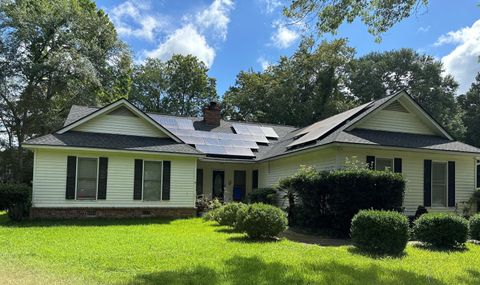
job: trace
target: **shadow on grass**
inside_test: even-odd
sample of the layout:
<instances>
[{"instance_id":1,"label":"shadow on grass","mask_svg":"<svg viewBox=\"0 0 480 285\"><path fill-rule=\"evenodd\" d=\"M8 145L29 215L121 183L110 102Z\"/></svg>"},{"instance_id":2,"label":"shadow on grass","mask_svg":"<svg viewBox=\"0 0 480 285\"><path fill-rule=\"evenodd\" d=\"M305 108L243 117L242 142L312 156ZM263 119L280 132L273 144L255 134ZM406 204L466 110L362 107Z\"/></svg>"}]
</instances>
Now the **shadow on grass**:
<instances>
[{"instance_id":1,"label":"shadow on grass","mask_svg":"<svg viewBox=\"0 0 480 285\"><path fill-rule=\"evenodd\" d=\"M463 252L468 251L468 249L465 245L461 246L449 247L442 247L434 246L429 244L418 242L413 242L409 244L416 248L430 251L435 252L443 252L447 253L454 252Z\"/></svg>"},{"instance_id":2,"label":"shadow on grass","mask_svg":"<svg viewBox=\"0 0 480 285\"><path fill-rule=\"evenodd\" d=\"M11 221L6 217L0 217L0 227L22 228L35 227L51 227L74 226L83 226L87 227L94 226L117 226L140 225L163 224L168 224L177 219L159 218L137 218L111 219L103 218L81 219L66 219L64 220L54 219L24 220L19 222Z\"/></svg>"},{"instance_id":3,"label":"shadow on grass","mask_svg":"<svg viewBox=\"0 0 480 285\"><path fill-rule=\"evenodd\" d=\"M227 234L236 233L240 233L240 232L232 228L219 228L215 229L215 232L222 233L229 233Z\"/></svg>"},{"instance_id":4,"label":"shadow on grass","mask_svg":"<svg viewBox=\"0 0 480 285\"><path fill-rule=\"evenodd\" d=\"M227 241L231 242L242 243L268 243L279 242L280 240L281 239L273 238L251 238L246 235L241 235L243 236L235 236L227 238Z\"/></svg>"},{"instance_id":5,"label":"shadow on grass","mask_svg":"<svg viewBox=\"0 0 480 285\"><path fill-rule=\"evenodd\" d=\"M332 260L316 263L292 265L281 262L266 262L258 256L246 257L237 255L223 262L221 269L214 270L204 266L182 268L177 270L156 272L137 276L129 284L151 285L156 284L230 284L238 285L249 284L274 284L278 285L289 284L384 284L388 285L399 284L418 284L447 285L431 276L419 274L401 269L390 269L373 264L367 264L360 266L356 264L344 264ZM475 284L478 271L464 280L466 284Z\"/></svg>"},{"instance_id":6,"label":"shadow on grass","mask_svg":"<svg viewBox=\"0 0 480 285\"><path fill-rule=\"evenodd\" d=\"M347 249L348 252L354 255L358 255L374 259L394 258L400 259L406 256L407 255L405 251L401 252L403 253L395 254L385 254L371 253L352 246Z\"/></svg>"}]
</instances>

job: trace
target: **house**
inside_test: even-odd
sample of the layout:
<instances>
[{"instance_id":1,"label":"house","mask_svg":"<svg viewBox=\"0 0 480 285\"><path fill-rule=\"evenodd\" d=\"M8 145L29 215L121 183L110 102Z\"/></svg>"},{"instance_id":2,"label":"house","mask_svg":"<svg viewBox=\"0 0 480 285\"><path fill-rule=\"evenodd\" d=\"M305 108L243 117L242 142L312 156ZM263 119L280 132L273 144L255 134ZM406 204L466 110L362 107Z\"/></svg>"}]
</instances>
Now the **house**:
<instances>
[{"instance_id":1,"label":"house","mask_svg":"<svg viewBox=\"0 0 480 285\"><path fill-rule=\"evenodd\" d=\"M204 108L204 118L175 117L143 112L127 101L123 99L101 108L73 106L62 128L51 134L29 140L23 146L34 152L33 207L31 213L32 217L67 217L186 216L194 215L196 196L216 197L227 201L240 200L254 189L275 185L281 178L294 174L301 165L311 165L319 169L335 169L343 167L347 158L355 157L368 163L377 170L389 170L402 173L407 180L404 204L406 214L413 215L418 205L424 205L431 211L452 211L463 202L468 200L480 183L479 161L480 149L455 140L404 91L355 108L300 129L288 126L236 122L221 120L219 107L215 102Z\"/></svg>"}]
</instances>

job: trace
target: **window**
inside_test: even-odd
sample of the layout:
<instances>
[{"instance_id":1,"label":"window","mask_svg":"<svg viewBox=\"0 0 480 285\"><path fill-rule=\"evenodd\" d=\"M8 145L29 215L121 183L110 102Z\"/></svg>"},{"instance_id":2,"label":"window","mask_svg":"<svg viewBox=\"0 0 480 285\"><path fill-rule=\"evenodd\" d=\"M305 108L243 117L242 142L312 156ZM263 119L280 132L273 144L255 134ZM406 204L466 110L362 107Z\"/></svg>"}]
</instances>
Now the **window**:
<instances>
[{"instance_id":1,"label":"window","mask_svg":"<svg viewBox=\"0 0 480 285\"><path fill-rule=\"evenodd\" d=\"M393 169L393 161L395 161L391 158L376 158L375 163L375 170L386 171L392 171Z\"/></svg>"},{"instance_id":2,"label":"window","mask_svg":"<svg viewBox=\"0 0 480 285\"><path fill-rule=\"evenodd\" d=\"M198 195L202 195L203 193L203 169L197 169L196 180L196 194Z\"/></svg>"},{"instance_id":3,"label":"window","mask_svg":"<svg viewBox=\"0 0 480 285\"><path fill-rule=\"evenodd\" d=\"M143 201L158 201L161 199L162 181L162 161L144 161L143 197Z\"/></svg>"},{"instance_id":4,"label":"window","mask_svg":"<svg viewBox=\"0 0 480 285\"><path fill-rule=\"evenodd\" d=\"M76 200L94 200L97 198L97 194L98 160L97 158L93 158L79 157L77 161L77 177Z\"/></svg>"},{"instance_id":5,"label":"window","mask_svg":"<svg viewBox=\"0 0 480 285\"><path fill-rule=\"evenodd\" d=\"M480 160L477 160L476 163L476 188L480 188Z\"/></svg>"},{"instance_id":6,"label":"window","mask_svg":"<svg viewBox=\"0 0 480 285\"><path fill-rule=\"evenodd\" d=\"M432 180L431 203L432 207L446 207L447 205L447 162L432 162Z\"/></svg>"}]
</instances>

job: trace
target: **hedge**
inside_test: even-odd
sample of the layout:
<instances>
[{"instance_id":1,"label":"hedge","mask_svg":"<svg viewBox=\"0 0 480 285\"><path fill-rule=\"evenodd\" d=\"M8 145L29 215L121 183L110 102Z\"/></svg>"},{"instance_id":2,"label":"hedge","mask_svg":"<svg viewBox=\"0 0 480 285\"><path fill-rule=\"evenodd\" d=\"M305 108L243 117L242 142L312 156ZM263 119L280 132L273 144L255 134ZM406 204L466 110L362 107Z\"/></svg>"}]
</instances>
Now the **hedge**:
<instances>
[{"instance_id":1,"label":"hedge","mask_svg":"<svg viewBox=\"0 0 480 285\"><path fill-rule=\"evenodd\" d=\"M392 211L366 210L362 210L353 217L351 225L351 237L354 246L364 251L377 254L388 254L397 255L403 252L409 239L409 225L408 218L400 213Z\"/></svg>"},{"instance_id":2,"label":"hedge","mask_svg":"<svg viewBox=\"0 0 480 285\"><path fill-rule=\"evenodd\" d=\"M439 247L452 247L464 244L467 240L469 228L468 221L464 218L455 214L439 213L430 213L421 215L414 223L413 230L415 239Z\"/></svg>"},{"instance_id":3,"label":"hedge","mask_svg":"<svg viewBox=\"0 0 480 285\"><path fill-rule=\"evenodd\" d=\"M471 238L475 240L480 241L480 213L478 213L470 218L469 224L470 226L470 234Z\"/></svg>"},{"instance_id":4,"label":"hedge","mask_svg":"<svg viewBox=\"0 0 480 285\"><path fill-rule=\"evenodd\" d=\"M266 204L275 205L276 204L277 192L275 189L271 188L261 188L253 190L253 192L249 194L249 199L251 203L262 203Z\"/></svg>"},{"instance_id":5,"label":"hedge","mask_svg":"<svg viewBox=\"0 0 480 285\"><path fill-rule=\"evenodd\" d=\"M237 219L235 228L237 231L244 232L251 238L271 238L276 236L285 230L287 225L287 219L285 213L279 208L271 205L256 203L245 207L241 207L237 213Z\"/></svg>"},{"instance_id":6,"label":"hedge","mask_svg":"<svg viewBox=\"0 0 480 285\"><path fill-rule=\"evenodd\" d=\"M299 201L295 206L295 219L294 223L300 226L311 228L322 228L327 227L335 229L345 234L349 232L351 221L354 215L363 209L403 211L402 205L404 195L405 181L401 174L388 171L377 171L366 169L347 169L317 172L313 167L303 167L295 175L281 180L279 186L284 189L290 189L294 191Z\"/></svg>"},{"instance_id":7,"label":"hedge","mask_svg":"<svg viewBox=\"0 0 480 285\"><path fill-rule=\"evenodd\" d=\"M216 215L216 219L220 225L234 227L237 219L237 212L241 209L245 207L246 207L246 205L242 203L232 202L233 203L228 203L223 206L219 208L215 214Z\"/></svg>"},{"instance_id":8,"label":"hedge","mask_svg":"<svg viewBox=\"0 0 480 285\"><path fill-rule=\"evenodd\" d=\"M31 205L31 187L25 184L9 183L0 183L0 210L6 210L11 220L20 220L28 216Z\"/></svg>"}]
</instances>

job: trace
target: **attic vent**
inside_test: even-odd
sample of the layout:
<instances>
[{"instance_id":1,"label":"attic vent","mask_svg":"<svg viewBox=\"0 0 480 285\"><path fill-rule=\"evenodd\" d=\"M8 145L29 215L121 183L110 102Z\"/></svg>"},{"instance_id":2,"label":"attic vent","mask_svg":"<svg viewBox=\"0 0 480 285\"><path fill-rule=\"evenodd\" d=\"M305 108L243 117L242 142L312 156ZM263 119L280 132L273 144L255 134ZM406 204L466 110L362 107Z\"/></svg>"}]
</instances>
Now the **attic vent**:
<instances>
[{"instance_id":1,"label":"attic vent","mask_svg":"<svg viewBox=\"0 0 480 285\"><path fill-rule=\"evenodd\" d=\"M400 102L396 101L392 103L384 108L384 110L400 112L408 113L408 111Z\"/></svg>"},{"instance_id":2,"label":"attic vent","mask_svg":"<svg viewBox=\"0 0 480 285\"><path fill-rule=\"evenodd\" d=\"M120 107L108 113L108 115L123 116L131 116L136 117L136 115L134 114L129 110L125 107Z\"/></svg>"}]
</instances>

